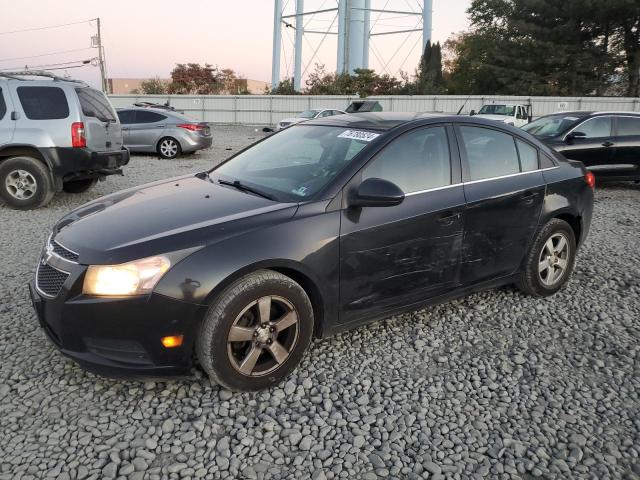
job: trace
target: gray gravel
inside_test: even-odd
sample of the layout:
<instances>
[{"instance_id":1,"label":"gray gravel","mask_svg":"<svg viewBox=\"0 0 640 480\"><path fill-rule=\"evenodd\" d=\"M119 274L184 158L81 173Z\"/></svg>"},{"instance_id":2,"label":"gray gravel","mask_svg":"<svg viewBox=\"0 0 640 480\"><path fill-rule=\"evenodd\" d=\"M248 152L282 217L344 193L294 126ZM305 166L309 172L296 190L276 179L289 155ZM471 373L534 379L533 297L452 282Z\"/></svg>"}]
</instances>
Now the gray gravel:
<instances>
[{"instance_id":1,"label":"gray gravel","mask_svg":"<svg viewBox=\"0 0 640 480\"><path fill-rule=\"evenodd\" d=\"M110 178L85 195L58 195L48 209L20 213L0 206L2 263L0 277L0 479L41 478L65 479L256 478L368 479L383 478L431 479L454 478L640 478L640 254L638 250L640 215L640 187L621 184L598 190L592 233L580 256L571 284L556 296L545 300L530 299L510 288L489 291L454 302L396 317L323 341L315 341L300 368L281 386L254 394L235 394L210 385L198 369L193 379L147 382L119 381L93 376L60 355L47 341L32 312L26 288L39 251L53 223L68 210L102 194L149 181L201 170L262 135L249 128L215 127L216 141L212 150L172 162L150 156L134 156L125 177Z\"/></svg>"}]
</instances>

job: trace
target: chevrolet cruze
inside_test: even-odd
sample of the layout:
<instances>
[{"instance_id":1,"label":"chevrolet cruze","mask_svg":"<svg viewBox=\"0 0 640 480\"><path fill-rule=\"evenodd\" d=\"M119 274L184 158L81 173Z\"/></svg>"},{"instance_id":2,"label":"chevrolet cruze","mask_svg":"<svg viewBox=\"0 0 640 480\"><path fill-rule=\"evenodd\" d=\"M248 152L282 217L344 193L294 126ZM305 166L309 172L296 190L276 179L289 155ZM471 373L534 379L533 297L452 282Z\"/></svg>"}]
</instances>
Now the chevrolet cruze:
<instances>
[{"instance_id":1,"label":"chevrolet cruze","mask_svg":"<svg viewBox=\"0 0 640 480\"><path fill-rule=\"evenodd\" d=\"M406 114L368 113L323 118L288 128L255 144L211 170L125 190L90 202L59 220L45 245L30 290L39 321L54 345L82 366L97 373L163 376L188 373L196 360L214 381L234 390L256 390L275 384L295 368L313 337L323 337L381 318L484 289L512 283L529 295L546 296L557 292L569 279L578 250L588 233L592 213L594 178L579 162L566 160L525 132L495 122L467 117Z\"/></svg>"}]
</instances>

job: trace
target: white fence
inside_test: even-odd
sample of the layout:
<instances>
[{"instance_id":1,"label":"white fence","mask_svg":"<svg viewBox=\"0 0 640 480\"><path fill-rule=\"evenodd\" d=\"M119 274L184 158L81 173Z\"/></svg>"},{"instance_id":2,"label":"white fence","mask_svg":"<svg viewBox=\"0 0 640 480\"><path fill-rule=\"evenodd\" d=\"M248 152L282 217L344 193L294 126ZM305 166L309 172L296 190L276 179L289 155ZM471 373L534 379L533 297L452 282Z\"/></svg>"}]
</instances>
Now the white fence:
<instances>
[{"instance_id":1,"label":"white fence","mask_svg":"<svg viewBox=\"0 0 640 480\"><path fill-rule=\"evenodd\" d=\"M243 96L213 95L196 96L186 95L111 95L110 99L116 108L130 106L133 102L144 101L163 103L168 101L174 107L196 120L226 124L273 125L283 118L292 116L306 109L319 107L339 109L344 109L358 96L307 96L303 95L287 96L247 95ZM577 110L622 111L640 111L640 99L620 97L545 97L511 96L390 96L368 97L379 101L385 111L400 112L432 112L454 114L462 107L461 114L468 114L472 109L477 111L485 103L518 103L531 104L533 118L559 111Z\"/></svg>"}]
</instances>

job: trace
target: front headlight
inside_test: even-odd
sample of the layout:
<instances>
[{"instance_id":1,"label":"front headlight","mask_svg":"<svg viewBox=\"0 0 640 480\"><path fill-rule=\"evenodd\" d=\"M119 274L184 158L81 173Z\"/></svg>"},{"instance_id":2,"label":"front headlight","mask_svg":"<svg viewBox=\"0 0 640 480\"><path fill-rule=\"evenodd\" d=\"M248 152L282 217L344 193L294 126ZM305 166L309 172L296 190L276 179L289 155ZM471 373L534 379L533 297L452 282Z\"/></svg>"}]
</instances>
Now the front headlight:
<instances>
[{"instance_id":1,"label":"front headlight","mask_svg":"<svg viewBox=\"0 0 640 480\"><path fill-rule=\"evenodd\" d=\"M164 274L169 270L171 263L167 257L161 256L155 256L118 265L97 265L89 266L84 280L83 293L88 295L109 296L127 296L145 294L150 292Z\"/></svg>"}]
</instances>

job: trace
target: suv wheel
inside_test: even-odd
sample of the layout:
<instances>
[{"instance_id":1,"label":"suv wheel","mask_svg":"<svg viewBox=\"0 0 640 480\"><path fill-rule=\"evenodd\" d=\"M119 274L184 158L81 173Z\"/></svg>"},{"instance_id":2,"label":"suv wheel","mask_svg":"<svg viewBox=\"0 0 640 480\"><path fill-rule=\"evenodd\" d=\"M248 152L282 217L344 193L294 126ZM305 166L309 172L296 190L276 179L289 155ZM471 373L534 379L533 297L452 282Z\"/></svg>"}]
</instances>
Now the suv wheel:
<instances>
[{"instance_id":1,"label":"suv wheel","mask_svg":"<svg viewBox=\"0 0 640 480\"><path fill-rule=\"evenodd\" d=\"M34 209L48 204L54 195L53 182L48 168L39 160L29 157L12 157L0 163L0 197L10 206L17 209Z\"/></svg>"},{"instance_id":2,"label":"suv wheel","mask_svg":"<svg viewBox=\"0 0 640 480\"><path fill-rule=\"evenodd\" d=\"M86 192L96 184L98 180L95 178L88 179L79 180L64 182L63 185L63 191L67 193L74 193L74 194Z\"/></svg>"},{"instance_id":3,"label":"suv wheel","mask_svg":"<svg viewBox=\"0 0 640 480\"><path fill-rule=\"evenodd\" d=\"M213 381L231 390L250 391L262 389L278 383L290 373L301 360L311 340L313 329L313 310L307 295L301 286L288 277L270 270L260 270L244 277L231 284L215 301L206 313L196 344L197 355L201 365Z\"/></svg>"},{"instance_id":4,"label":"suv wheel","mask_svg":"<svg viewBox=\"0 0 640 480\"><path fill-rule=\"evenodd\" d=\"M181 154L181 147L178 141L171 137L165 137L158 142L157 151L160 156L165 159L173 159Z\"/></svg>"},{"instance_id":5,"label":"suv wheel","mask_svg":"<svg viewBox=\"0 0 640 480\"><path fill-rule=\"evenodd\" d=\"M574 266L576 250L576 241L573 229L567 222L559 219L551 219L539 232L535 239L526 261L525 269L520 280L517 285L519 289L526 293L537 296L550 296L562 288L569 278Z\"/></svg>"}]
</instances>

